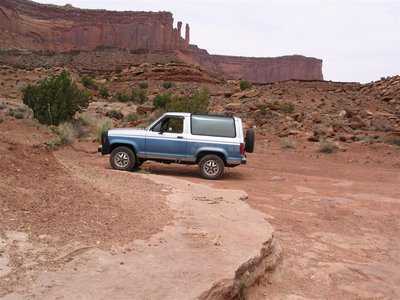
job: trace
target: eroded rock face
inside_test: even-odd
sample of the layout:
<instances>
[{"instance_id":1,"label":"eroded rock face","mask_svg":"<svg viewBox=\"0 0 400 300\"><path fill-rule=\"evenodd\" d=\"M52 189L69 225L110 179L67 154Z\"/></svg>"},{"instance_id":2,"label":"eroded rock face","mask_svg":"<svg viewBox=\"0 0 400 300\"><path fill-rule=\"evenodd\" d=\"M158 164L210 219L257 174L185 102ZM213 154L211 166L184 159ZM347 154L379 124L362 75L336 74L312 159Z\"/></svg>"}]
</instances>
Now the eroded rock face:
<instances>
[{"instance_id":1,"label":"eroded rock face","mask_svg":"<svg viewBox=\"0 0 400 300\"><path fill-rule=\"evenodd\" d=\"M133 51L146 51L178 52L185 62L199 65L206 70L223 76L228 79L245 79L259 83L286 81L291 79L308 80L322 80L322 60L297 55L274 58L258 58L215 55L210 55L207 51L190 44L190 27L186 23L185 30L185 37L182 39L182 22L177 22L177 28L173 28L173 18L171 12L120 12L101 10L76 9L70 5L60 6L39 4L25 0L0 0L0 50L19 50L61 52L74 50L83 51L89 51L100 47L121 48Z\"/></svg>"},{"instance_id":2,"label":"eroded rock face","mask_svg":"<svg viewBox=\"0 0 400 300\"><path fill-rule=\"evenodd\" d=\"M260 57L244 57L234 56L212 55L203 50L199 49L191 44L190 49L192 59L209 71L220 74L229 79L246 79L255 82L265 83L266 82L279 82L293 79L306 80L323 80L322 67L322 60L314 58L297 55L277 57L273 58Z\"/></svg>"},{"instance_id":3,"label":"eroded rock face","mask_svg":"<svg viewBox=\"0 0 400 300\"><path fill-rule=\"evenodd\" d=\"M171 12L113 12L102 10L86 10L65 6L44 5L24 0L0 0L0 48L4 50L20 48L30 50L59 52L73 50L90 50L100 46L131 49L133 50L142 49L153 51L166 51L181 50L188 46L185 41L178 33L178 29L173 28L173 18Z\"/></svg>"}]
</instances>

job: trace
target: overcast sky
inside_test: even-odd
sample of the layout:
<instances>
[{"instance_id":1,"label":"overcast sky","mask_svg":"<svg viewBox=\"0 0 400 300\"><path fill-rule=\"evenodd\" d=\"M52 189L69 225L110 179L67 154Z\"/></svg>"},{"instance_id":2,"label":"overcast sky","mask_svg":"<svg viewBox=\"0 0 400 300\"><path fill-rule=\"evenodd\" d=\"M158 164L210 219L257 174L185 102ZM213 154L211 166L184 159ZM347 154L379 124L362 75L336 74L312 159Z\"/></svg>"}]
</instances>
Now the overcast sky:
<instances>
[{"instance_id":1,"label":"overcast sky","mask_svg":"<svg viewBox=\"0 0 400 300\"><path fill-rule=\"evenodd\" d=\"M245 0L240 1L216 0L183 0L179 1L161 0L125 0L36 0L36 2L63 5L68 3L80 8L98 8L112 10L153 11L169 11L173 13L175 23L181 21L190 25L190 42L206 50L211 54L263 57L270 57L297 54L323 59L324 80L368 82L378 80L382 77L400 75L400 0L386 0L364 1L360 0L346 1L316 0L312 1L296 0L277 1Z\"/></svg>"}]
</instances>

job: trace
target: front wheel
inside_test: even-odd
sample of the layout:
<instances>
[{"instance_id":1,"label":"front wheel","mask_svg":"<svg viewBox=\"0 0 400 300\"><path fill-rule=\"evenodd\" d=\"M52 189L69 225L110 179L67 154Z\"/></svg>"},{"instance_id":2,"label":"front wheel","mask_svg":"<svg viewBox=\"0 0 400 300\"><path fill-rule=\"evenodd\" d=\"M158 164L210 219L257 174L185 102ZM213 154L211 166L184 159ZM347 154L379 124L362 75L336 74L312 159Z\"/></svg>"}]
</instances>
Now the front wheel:
<instances>
[{"instance_id":1,"label":"front wheel","mask_svg":"<svg viewBox=\"0 0 400 300\"><path fill-rule=\"evenodd\" d=\"M110 163L113 169L125 171L129 171L133 169L136 164L136 156L133 151L129 148L127 147L121 146L116 148L111 152L110 159Z\"/></svg>"},{"instance_id":2,"label":"front wheel","mask_svg":"<svg viewBox=\"0 0 400 300\"><path fill-rule=\"evenodd\" d=\"M217 155L212 154L208 155L207 155L200 159L199 164L199 172L202 177L206 179L216 179L221 178L224 172L224 164L223 160Z\"/></svg>"}]
</instances>

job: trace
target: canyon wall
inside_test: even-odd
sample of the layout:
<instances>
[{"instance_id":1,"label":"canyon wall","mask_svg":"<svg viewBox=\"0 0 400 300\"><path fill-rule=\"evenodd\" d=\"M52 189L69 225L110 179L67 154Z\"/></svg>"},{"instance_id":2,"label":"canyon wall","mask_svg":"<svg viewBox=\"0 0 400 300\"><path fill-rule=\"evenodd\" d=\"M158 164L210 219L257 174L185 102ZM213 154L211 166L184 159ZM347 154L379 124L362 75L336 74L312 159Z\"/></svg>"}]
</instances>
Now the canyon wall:
<instances>
[{"instance_id":1,"label":"canyon wall","mask_svg":"<svg viewBox=\"0 0 400 300\"><path fill-rule=\"evenodd\" d=\"M0 49L23 49L37 51L51 51L58 52L74 50L91 50L97 47L108 47L123 48L135 50L160 51L170 52L187 48L188 44L178 33L178 29L173 28L173 18L171 12L112 12L104 10L87 10L74 8L69 5L63 7L52 5L44 5L25 0L0 0Z\"/></svg>"},{"instance_id":2,"label":"canyon wall","mask_svg":"<svg viewBox=\"0 0 400 300\"><path fill-rule=\"evenodd\" d=\"M246 79L255 82L263 83L268 82L276 82L294 79L303 80L323 80L322 67L322 60L314 58L297 55L286 56L270 58L262 57L243 57L235 56L213 55L208 54L207 51L200 49L191 44L187 55L182 56L183 59L200 65L207 70L214 73L219 74L228 79Z\"/></svg>"},{"instance_id":3,"label":"canyon wall","mask_svg":"<svg viewBox=\"0 0 400 300\"><path fill-rule=\"evenodd\" d=\"M15 50L62 52L71 51L89 51L100 47L127 49L133 51L152 52L157 51L178 53L180 58L187 62L198 65L211 72L221 75L227 79L245 79L255 82L276 82L293 79L306 80L322 80L322 60L297 55L272 58L258 58L214 55L210 55L207 51L190 44L190 29L187 23L185 27L185 38L182 38L182 22L177 22L177 28L173 28L173 18L171 12L118 12L114 11L81 9L75 8L70 5L60 6L39 4L28 0L0 0L0 51Z\"/></svg>"}]
</instances>

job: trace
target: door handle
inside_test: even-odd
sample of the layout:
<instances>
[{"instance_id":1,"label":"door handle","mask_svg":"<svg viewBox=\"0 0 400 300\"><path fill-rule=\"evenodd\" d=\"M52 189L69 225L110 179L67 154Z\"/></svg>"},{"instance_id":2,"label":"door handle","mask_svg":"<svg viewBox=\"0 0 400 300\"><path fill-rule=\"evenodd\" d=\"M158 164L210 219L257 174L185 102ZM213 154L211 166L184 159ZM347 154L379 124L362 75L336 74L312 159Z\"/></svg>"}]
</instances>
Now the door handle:
<instances>
[{"instance_id":1,"label":"door handle","mask_svg":"<svg viewBox=\"0 0 400 300\"><path fill-rule=\"evenodd\" d=\"M177 136L178 139L183 139L183 136Z\"/></svg>"}]
</instances>

